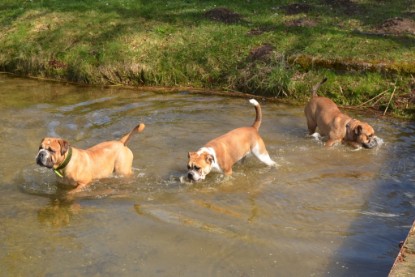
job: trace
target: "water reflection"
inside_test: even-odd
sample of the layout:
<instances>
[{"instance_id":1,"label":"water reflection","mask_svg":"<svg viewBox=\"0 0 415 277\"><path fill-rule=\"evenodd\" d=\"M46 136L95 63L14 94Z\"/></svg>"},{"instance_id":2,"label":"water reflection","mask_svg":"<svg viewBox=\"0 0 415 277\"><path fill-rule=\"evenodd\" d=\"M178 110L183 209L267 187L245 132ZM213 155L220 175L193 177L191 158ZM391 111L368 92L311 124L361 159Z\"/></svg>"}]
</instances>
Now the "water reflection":
<instances>
[{"instance_id":1,"label":"water reflection","mask_svg":"<svg viewBox=\"0 0 415 277\"><path fill-rule=\"evenodd\" d=\"M61 199L51 199L49 204L45 207L39 209L37 213L39 222L53 228L60 228L66 226L70 223L74 216L78 214L81 209L81 205L73 200Z\"/></svg>"}]
</instances>

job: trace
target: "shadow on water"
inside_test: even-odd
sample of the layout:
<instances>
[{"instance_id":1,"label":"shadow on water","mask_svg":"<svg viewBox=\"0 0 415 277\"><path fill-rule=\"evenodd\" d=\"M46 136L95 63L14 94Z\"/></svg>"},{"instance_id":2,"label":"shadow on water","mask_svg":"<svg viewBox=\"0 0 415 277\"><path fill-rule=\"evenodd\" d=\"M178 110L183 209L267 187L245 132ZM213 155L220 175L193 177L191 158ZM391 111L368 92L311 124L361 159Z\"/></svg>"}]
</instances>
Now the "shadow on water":
<instances>
[{"instance_id":1,"label":"shadow on water","mask_svg":"<svg viewBox=\"0 0 415 277\"><path fill-rule=\"evenodd\" d=\"M383 164L379 171L375 173L378 177L374 188L366 200L358 218L352 223L347 232L354 235L347 237L334 256L324 275L331 276L387 276L399 251L399 243L405 239L414 219L415 193L415 150L415 124L411 122L395 122L391 130L395 138L388 143L388 151ZM392 228L395 232L389 232Z\"/></svg>"}]
</instances>

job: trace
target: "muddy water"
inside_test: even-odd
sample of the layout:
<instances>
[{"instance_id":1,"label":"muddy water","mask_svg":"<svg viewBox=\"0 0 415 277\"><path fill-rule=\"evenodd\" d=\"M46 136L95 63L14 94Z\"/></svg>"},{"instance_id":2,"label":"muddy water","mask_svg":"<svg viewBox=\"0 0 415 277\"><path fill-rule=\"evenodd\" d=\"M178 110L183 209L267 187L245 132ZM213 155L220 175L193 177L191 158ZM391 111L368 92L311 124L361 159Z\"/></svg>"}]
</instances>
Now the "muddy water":
<instances>
[{"instance_id":1,"label":"muddy water","mask_svg":"<svg viewBox=\"0 0 415 277\"><path fill-rule=\"evenodd\" d=\"M187 152L196 150L210 139L236 127L252 124L255 109L244 99L176 93L156 93L114 89L87 88L0 76L0 164L0 267L2 276L267 276L386 276L398 251L398 244L405 236L414 217L415 193L415 124L356 115L372 124L385 142L379 149L354 151L342 145L327 151L319 142L307 137L302 108L262 102L264 119L260 130L271 156L279 165L278 169L265 167L252 156L234 167L234 176L228 180L219 174L210 174L205 181L192 185L179 181L186 170ZM65 190L57 186L56 176L49 170L37 166L34 160L40 139L45 136L65 137L73 146L84 148L105 140L118 138L139 122L145 122L147 126L143 133L137 135L128 143L134 154L134 175L131 179L109 178L96 182L85 192L73 199L65 197Z\"/></svg>"}]
</instances>

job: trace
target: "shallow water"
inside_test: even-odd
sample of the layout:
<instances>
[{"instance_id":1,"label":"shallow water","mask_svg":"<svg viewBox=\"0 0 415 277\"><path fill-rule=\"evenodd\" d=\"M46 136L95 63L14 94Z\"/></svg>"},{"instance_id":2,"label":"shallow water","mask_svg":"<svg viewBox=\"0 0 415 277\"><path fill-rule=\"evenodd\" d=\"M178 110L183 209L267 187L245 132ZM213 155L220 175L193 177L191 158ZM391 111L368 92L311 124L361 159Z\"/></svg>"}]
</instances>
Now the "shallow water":
<instances>
[{"instance_id":1,"label":"shallow water","mask_svg":"<svg viewBox=\"0 0 415 277\"><path fill-rule=\"evenodd\" d=\"M191 185L179 181L186 172L187 152L196 150L209 140L234 128L252 124L255 114L254 108L244 99L177 93L156 93L117 89L90 88L0 76L1 136L0 169L0 266L2 276L231 276L386 276L398 252L398 243L405 238L415 214L415 148L415 124L360 115L353 115L370 123L385 143L377 149L355 151L342 145L326 150L317 139L308 138L302 108L262 102L264 119L260 131L271 157L279 164L279 168L268 168L251 156L235 166L233 177L228 179L218 174L210 173L205 181ZM85 148L105 140L117 139L141 121L147 124L144 132L133 137L129 144L134 154L134 178L109 178L96 182L86 191L74 199L65 198L65 190L58 187L53 171L38 167L34 159L42 136L58 136L68 139L74 147Z\"/></svg>"}]
</instances>

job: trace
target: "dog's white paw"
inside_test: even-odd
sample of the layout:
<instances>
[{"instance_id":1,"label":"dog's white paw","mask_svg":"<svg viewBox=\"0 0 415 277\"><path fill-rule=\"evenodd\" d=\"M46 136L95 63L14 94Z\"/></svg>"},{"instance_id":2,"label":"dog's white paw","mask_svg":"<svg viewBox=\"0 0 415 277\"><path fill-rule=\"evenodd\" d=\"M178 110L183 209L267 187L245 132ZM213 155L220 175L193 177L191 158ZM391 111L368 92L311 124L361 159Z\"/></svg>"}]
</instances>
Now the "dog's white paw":
<instances>
[{"instance_id":1,"label":"dog's white paw","mask_svg":"<svg viewBox=\"0 0 415 277\"><path fill-rule=\"evenodd\" d=\"M313 139L321 141L322 139L323 141L323 137L318 133L316 132L311 135L308 136L312 138L313 138Z\"/></svg>"}]
</instances>

